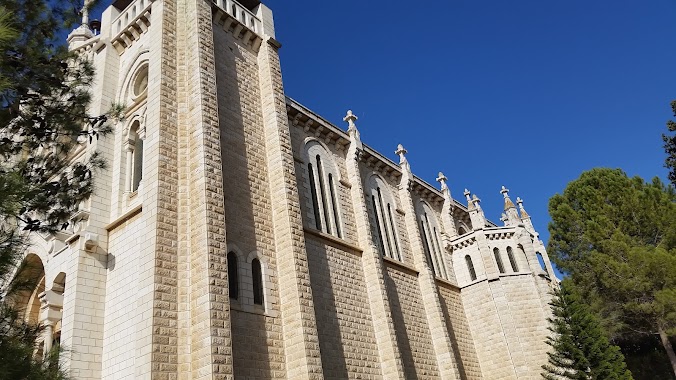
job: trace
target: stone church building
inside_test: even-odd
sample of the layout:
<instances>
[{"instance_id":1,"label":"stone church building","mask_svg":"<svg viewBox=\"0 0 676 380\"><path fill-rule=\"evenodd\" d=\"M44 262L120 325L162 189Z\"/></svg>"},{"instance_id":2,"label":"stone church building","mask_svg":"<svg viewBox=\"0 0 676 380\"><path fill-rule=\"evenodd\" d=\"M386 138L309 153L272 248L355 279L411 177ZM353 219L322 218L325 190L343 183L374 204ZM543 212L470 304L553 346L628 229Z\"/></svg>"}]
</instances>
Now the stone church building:
<instances>
[{"instance_id":1,"label":"stone church building","mask_svg":"<svg viewBox=\"0 0 676 380\"><path fill-rule=\"evenodd\" d=\"M40 285L27 298L26 318L47 325L42 351L57 343L68 350L61 357L76 379L146 379L169 380L206 379L537 379L545 362L549 291L556 283L546 251L520 199L513 201L503 186L504 212L499 226L485 218L478 197L466 191L460 201L452 198L445 175L439 173L438 184L429 184L414 175L401 144L395 154L376 152L362 141L356 116L348 110L342 126L333 125L285 94L272 11L257 0L116 0L104 11L101 22L87 20L67 37L71 49L89 57L97 68L91 114L103 114L113 102L126 105L126 117L110 136L78 146L74 160L98 152L108 161L108 168L97 174L95 194L73 216L71 229L55 235L37 236L25 259L39 269Z\"/></svg>"}]
</instances>

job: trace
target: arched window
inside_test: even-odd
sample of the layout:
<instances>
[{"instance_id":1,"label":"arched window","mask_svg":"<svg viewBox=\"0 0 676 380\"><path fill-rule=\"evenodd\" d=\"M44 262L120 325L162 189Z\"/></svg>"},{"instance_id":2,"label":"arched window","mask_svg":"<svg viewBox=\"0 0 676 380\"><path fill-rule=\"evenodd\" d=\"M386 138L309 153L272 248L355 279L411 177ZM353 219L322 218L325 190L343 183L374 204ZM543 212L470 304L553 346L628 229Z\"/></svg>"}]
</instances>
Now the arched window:
<instances>
[{"instance_id":1,"label":"arched window","mask_svg":"<svg viewBox=\"0 0 676 380\"><path fill-rule=\"evenodd\" d=\"M229 252L227 256L228 270L229 298L237 300L239 295L238 266L237 255L233 252Z\"/></svg>"},{"instance_id":2,"label":"arched window","mask_svg":"<svg viewBox=\"0 0 676 380\"><path fill-rule=\"evenodd\" d=\"M471 255L466 255L465 257L466 265L467 265L470 276L471 281L475 281L477 278L476 274L471 257L469 256Z\"/></svg>"},{"instance_id":3,"label":"arched window","mask_svg":"<svg viewBox=\"0 0 676 380\"><path fill-rule=\"evenodd\" d=\"M252 268L253 286L254 304L263 305L264 299L263 286L263 282L261 266L260 260L256 258L252 260Z\"/></svg>"},{"instance_id":4,"label":"arched window","mask_svg":"<svg viewBox=\"0 0 676 380\"><path fill-rule=\"evenodd\" d=\"M459 235L463 235L467 233L465 229L463 227L459 227L458 229L458 233Z\"/></svg>"},{"instance_id":5,"label":"arched window","mask_svg":"<svg viewBox=\"0 0 676 380\"><path fill-rule=\"evenodd\" d=\"M371 203L373 214L373 220L375 225L374 238L381 254L387 257L401 261L402 259L393 214L394 202L385 182L380 177L373 175L369 181L368 186L371 197Z\"/></svg>"},{"instance_id":6,"label":"arched window","mask_svg":"<svg viewBox=\"0 0 676 380\"><path fill-rule=\"evenodd\" d=\"M134 121L129 130L126 143L125 143L127 154L126 190L129 192L133 192L137 191L141 182L143 175L143 140L144 138L142 129L138 120Z\"/></svg>"},{"instance_id":7,"label":"arched window","mask_svg":"<svg viewBox=\"0 0 676 380\"><path fill-rule=\"evenodd\" d=\"M336 175L337 170L331 161L329 153L321 144L315 141L310 141L306 146L305 152L307 165L307 169L310 191L310 195L313 211L315 228L323 232L342 238L342 232L340 220L339 207L334 179Z\"/></svg>"},{"instance_id":8,"label":"arched window","mask_svg":"<svg viewBox=\"0 0 676 380\"><path fill-rule=\"evenodd\" d=\"M548 274L549 274L548 270L545 263L544 259L541 253L540 252L536 252L536 255L539 263L542 269Z\"/></svg>"},{"instance_id":9,"label":"arched window","mask_svg":"<svg viewBox=\"0 0 676 380\"><path fill-rule=\"evenodd\" d=\"M435 274L443 278L447 278L447 274L443 251L441 246L439 243L440 240L439 235L440 228L436 217L433 211L428 204L424 202L420 202L418 210L418 215L421 227L421 235L428 260Z\"/></svg>"},{"instance_id":10,"label":"arched window","mask_svg":"<svg viewBox=\"0 0 676 380\"><path fill-rule=\"evenodd\" d=\"M494 251L494 256L498 267L499 273L505 273L505 271L501 258L500 252L498 248L494 248L493 253Z\"/></svg>"},{"instance_id":11,"label":"arched window","mask_svg":"<svg viewBox=\"0 0 676 380\"><path fill-rule=\"evenodd\" d=\"M513 251L511 247L507 247L508 258L510 262L513 272L518 272L518 266L514 256Z\"/></svg>"}]
</instances>

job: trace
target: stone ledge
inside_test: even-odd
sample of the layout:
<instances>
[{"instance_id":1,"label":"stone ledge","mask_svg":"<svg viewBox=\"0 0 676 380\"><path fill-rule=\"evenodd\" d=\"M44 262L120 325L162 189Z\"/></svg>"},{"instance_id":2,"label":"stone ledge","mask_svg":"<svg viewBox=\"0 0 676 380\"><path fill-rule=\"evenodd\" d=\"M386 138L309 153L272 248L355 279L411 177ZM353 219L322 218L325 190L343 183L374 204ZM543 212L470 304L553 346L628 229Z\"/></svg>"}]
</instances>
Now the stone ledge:
<instances>
[{"instance_id":1,"label":"stone ledge","mask_svg":"<svg viewBox=\"0 0 676 380\"><path fill-rule=\"evenodd\" d=\"M110 232L125 222L129 219L138 214L142 212L142 206L143 205L139 204L116 219L104 227L106 231Z\"/></svg>"},{"instance_id":2,"label":"stone ledge","mask_svg":"<svg viewBox=\"0 0 676 380\"><path fill-rule=\"evenodd\" d=\"M305 233L315 236L327 241L333 245L337 245L338 247L357 254L361 256L363 252L361 248L350 243L344 240L311 228L305 227L303 229Z\"/></svg>"},{"instance_id":3,"label":"stone ledge","mask_svg":"<svg viewBox=\"0 0 676 380\"><path fill-rule=\"evenodd\" d=\"M382 259L385 263L392 264L395 268L410 272L416 276L419 274L419 271L413 267L406 264L397 260L395 260L385 256L382 256Z\"/></svg>"}]
</instances>

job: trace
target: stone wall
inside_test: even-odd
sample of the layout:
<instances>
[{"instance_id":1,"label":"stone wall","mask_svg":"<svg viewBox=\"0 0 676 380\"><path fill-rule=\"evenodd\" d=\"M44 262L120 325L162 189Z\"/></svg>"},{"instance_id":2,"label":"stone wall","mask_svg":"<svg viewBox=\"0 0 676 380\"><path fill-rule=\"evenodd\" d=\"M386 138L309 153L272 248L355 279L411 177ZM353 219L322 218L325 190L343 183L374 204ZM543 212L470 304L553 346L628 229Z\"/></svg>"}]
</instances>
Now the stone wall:
<instances>
[{"instance_id":1,"label":"stone wall","mask_svg":"<svg viewBox=\"0 0 676 380\"><path fill-rule=\"evenodd\" d=\"M321 349L324 378L335 380L353 378L381 379L380 357L373 329L373 324L359 252L344 250L328 244L319 238L306 235L306 241L319 339Z\"/></svg>"}]
</instances>

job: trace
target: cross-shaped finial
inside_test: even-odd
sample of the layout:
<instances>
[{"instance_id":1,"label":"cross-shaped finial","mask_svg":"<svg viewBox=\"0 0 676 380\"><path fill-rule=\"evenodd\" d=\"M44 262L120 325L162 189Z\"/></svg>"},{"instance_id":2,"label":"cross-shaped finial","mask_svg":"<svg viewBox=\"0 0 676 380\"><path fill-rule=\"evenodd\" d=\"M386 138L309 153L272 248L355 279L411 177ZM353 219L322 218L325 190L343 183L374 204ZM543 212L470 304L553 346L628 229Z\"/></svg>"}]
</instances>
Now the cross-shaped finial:
<instances>
[{"instance_id":1,"label":"cross-shaped finial","mask_svg":"<svg viewBox=\"0 0 676 380\"><path fill-rule=\"evenodd\" d=\"M471 192L467 189L465 189L463 193L463 194L466 198L468 202L471 202L471 200L470 196Z\"/></svg>"},{"instance_id":2,"label":"cross-shaped finial","mask_svg":"<svg viewBox=\"0 0 676 380\"><path fill-rule=\"evenodd\" d=\"M517 197L516 202L519 206L521 208L523 208L523 200L519 197Z\"/></svg>"},{"instance_id":3,"label":"cross-shaped finial","mask_svg":"<svg viewBox=\"0 0 676 380\"><path fill-rule=\"evenodd\" d=\"M405 154L407 154L407 150L404 148L402 144L398 144L397 150L395 152L400 158L400 163L408 162L407 161L406 157L405 159Z\"/></svg>"},{"instance_id":4,"label":"cross-shaped finial","mask_svg":"<svg viewBox=\"0 0 676 380\"><path fill-rule=\"evenodd\" d=\"M441 189L443 190L447 188L447 184L446 183L447 181L447 177L441 172L439 172L438 176L435 180L441 184Z\"/></svg>"},{"instance_id":5,"label":"cross-shaped finial","mask_svg":"<svg viewBox=\"0 0 676 380\"><path fill-rule=\"evenodd\" d=\"M504 198L508 198L508 196L509 190L504 187L506 186L502 186L500 193L502 193L504 197Z\"/></svg>"},{"instance_id":6,"label":"cross-shaped finial","mask_svg":"<svg viewBox=\"0 0 676 380\"><path fill-rule=\"evenodd\" d=\"M348 110L346 115L343 119L344 121L348 123L348 130L350 130L356 128L355 122L358 118L357 116L353 114L352 110Z\"/></svg>"}]
</instances>

